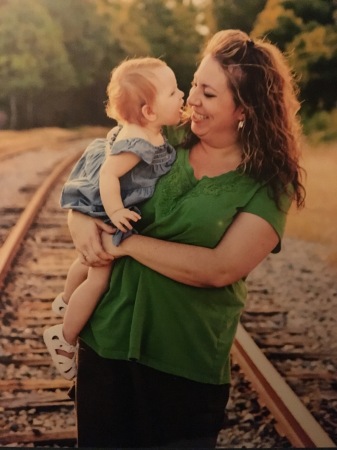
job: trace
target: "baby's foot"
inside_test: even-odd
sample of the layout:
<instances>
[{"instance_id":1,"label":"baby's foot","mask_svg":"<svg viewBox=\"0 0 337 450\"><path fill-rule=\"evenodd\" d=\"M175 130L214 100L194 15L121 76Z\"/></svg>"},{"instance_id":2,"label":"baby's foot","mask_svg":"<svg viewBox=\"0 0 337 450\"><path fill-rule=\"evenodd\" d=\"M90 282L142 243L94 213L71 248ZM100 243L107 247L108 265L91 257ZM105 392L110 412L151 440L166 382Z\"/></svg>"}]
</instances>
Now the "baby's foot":
<instances>
[{"instance_id":1,"label":"baby's foot","mask_svg":"<svg viewBox=\"0 0 337 450\"><path fill-rule=\"evenodd\" d=\"M54 300L51 307L52 309L56 314L60 316L64 316L66 308L67 308L67 303L64 302L63 297L63 293L60 293Z\"/></svg>"},{"instance_id":2,"label":"baby's foot","mask_svg":"<svg viewBox=\"0 0 337 450\"><path fill-rule=\"evenodd\" d=\"M63 332L63 324L59 324L51 327L45 330L43 334L44 341L47 348L49 352L56 367L63 377L69 380L75 377L77 372L76 365L76 346L71 345L64 339Z\"/></svg>"}]
</instances>

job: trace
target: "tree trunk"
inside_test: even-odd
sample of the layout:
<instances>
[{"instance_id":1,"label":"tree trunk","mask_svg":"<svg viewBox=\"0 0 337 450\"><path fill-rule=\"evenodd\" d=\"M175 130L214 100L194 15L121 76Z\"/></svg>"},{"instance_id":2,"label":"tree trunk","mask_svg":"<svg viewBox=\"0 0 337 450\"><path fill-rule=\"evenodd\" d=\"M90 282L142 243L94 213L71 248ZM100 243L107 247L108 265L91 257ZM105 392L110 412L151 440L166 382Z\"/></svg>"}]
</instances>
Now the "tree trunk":
<instances>
[{"instance_id":1,"label":"tree trunk","mask_svg":"<svg viewBox=\"0 0 337 450\"><path fill-rule=\"evenodd\" d=\"M34 126L34 113L33 100L32 95L27 95L26 114L27 112L27 125L30 129L31 128Z\"/></svg>"},{"instance_id":2,"label":"tree trunk","mask_svg":"<svg viewBox=\"0 0 337 450\"><path fill-rule=\"evenodd\" d=\"M12 130L16 129L18 116L17 113L17 100L15 95L13 94L11 95L10 96L10 111L9 128Z\"/></svg>"}]
</instances>

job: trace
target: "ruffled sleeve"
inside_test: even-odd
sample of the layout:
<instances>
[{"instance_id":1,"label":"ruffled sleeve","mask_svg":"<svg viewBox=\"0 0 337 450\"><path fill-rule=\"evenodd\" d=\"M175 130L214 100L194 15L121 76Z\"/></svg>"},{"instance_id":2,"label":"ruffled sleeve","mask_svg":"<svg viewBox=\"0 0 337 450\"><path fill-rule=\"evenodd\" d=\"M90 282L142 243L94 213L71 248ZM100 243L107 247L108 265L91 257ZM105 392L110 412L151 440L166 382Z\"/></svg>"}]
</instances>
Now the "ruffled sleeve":
<instances>
[{"instance_id":1,"label":"ruffled sleeve","mask_svg":"<svg viewBox=\"0 0 337 450\"><path fill-rule=\"evenodd\" d=\"M156 151L156 147L151 144L147 141L143 139L139 138L129 139L121 140L116 142L112 142L112 144L110 147L110 155L116 155L125 152L131 152L135 154L148 164L152 164Z\"/></svg>"}]
</instances>

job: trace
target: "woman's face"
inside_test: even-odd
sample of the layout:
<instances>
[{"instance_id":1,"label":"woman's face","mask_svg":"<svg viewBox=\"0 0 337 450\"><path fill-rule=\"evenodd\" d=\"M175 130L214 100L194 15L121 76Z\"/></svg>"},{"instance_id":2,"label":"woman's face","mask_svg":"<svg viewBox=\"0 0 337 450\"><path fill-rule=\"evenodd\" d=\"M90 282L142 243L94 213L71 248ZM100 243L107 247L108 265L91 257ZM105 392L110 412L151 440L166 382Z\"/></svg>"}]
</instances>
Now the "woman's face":
<instances>
[{"instance_id":1,"label":"woman's face","mask_svg":"<svg viewBox=\"0 0 337 450\"><path fill-rule=\"evenodd\" d=\"M204 57L195 73L187 102L190 106L192 110L191 121L191 128L194 134L198 136L201 140L206 139L210 139L216 142L218 137L220 142L226 142L230 140L236 141L237 137L237 129L238 123L243 117L243 108L235 106L232 93L228 87L226 75L218 62L210 54Z\"/></svg>"}]
</instances>

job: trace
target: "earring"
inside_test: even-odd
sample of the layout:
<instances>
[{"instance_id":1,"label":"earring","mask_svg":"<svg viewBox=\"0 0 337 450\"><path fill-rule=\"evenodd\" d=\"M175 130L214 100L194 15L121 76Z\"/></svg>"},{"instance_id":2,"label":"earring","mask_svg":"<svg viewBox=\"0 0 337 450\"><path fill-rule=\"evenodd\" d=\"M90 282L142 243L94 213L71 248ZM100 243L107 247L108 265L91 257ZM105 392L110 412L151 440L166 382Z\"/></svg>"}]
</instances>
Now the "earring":
<instances>
[{"instance_id":1,"label":"earring","mask_svg":"<svg viewBox=\"0 0 337 450\"><path fill-rule=\"evenodd\" d=\"M238 123L238 125L237 129L239 130L243 128L244 126L245 121L244 120L240 120Z\"/></svg>"}]
</instances>

